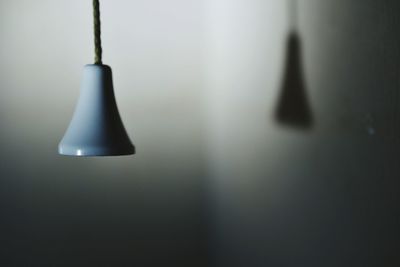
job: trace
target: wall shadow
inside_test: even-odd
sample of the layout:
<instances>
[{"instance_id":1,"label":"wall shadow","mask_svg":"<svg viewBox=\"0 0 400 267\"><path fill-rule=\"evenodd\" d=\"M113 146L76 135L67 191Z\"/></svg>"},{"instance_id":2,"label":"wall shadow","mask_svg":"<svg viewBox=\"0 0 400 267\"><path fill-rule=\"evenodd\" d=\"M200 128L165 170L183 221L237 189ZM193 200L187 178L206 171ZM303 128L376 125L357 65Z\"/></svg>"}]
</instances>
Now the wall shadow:
<instances>
[{"instance_id":1,"label":"wall shadow","mask_svg":"<svg viewBox=\"0 0 400 267\"><path fill-rule=\"evenodd\" d=\"M278 104L274 114L276 120L279 124L293 128L306 130L314 127L314 120L308 96L305 82L302 58L302 54L301 39L299 35L296 31L292 31L288 37L286 52L286 62L280 95L278 99Z\"/></svg>"}]
</instances>

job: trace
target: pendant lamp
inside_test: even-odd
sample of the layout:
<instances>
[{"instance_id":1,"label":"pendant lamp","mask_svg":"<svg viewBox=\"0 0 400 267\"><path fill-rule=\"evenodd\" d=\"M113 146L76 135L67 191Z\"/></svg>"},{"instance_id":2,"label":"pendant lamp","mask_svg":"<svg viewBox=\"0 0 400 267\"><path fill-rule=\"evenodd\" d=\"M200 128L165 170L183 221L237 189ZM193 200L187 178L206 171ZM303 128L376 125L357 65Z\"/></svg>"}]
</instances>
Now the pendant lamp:
<instances>
[{"instance_id":1,"label":"pendant lamp","mask_svg":"<svg viewBox=\"0 0 400 267\"><path fill-rule=\"evenodd\" d=\"M275 113L275 117L278 123L283 125L300 129L310 129L313 125L313 117L307 94L307 89L305 83L302 54L301 39L297 29L298 27L297 17L298 15L297 0L290 0L289 5L291 16L291 29L287 40L285 69L281 91Z\"/></svg>"},{"instance_id":2,"label":"pendant lamp","mask_svg":"<svg viewBox=\"0 0 400 267\"><path fill-rule=\"evenodd\" d=\"M95 63L84 66L80 95L73 117L67 130L58 147L59 154L71 156L108 156L129 155L135 153L135 147L131 142L126 132L119 114L113 90L112 71L110 67L102 64L102 58L100 19L99 0L93 0L94 18L95 54Z\"/></svg>"}]
</instances>

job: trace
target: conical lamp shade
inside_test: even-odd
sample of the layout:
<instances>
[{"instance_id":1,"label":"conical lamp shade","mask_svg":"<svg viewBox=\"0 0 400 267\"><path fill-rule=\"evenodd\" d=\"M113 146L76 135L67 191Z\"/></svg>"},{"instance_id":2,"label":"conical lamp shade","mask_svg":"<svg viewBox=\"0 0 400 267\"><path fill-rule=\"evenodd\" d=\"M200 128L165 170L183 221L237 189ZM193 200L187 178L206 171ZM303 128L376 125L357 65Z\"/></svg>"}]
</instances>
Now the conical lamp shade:
<instances>
[{"instance_id":1,"label":"conical lamp shade","mask_svg":"<svg viewBox=\"0 0 400 267\"><path fill-rule=\"evenodd\" d=\"M286 63L281 92L275 114L276 119L279 123L297 128L310 129L313 125L313 116L308 97L305 82L303 70L302 54L300 38L296 32L292 32L289 36L287 46Z\"/></svg>"},{"instance_id":2,"label":"conical lamp shade","mask_svg":"<svg viewBox=\"0 0 400 267\"><path fill-rule=\"evenodd\" d=\"M112 71L110 67L105 65L85 65L80 95L75 112L68 128L64 136L59 145L59 153L63 155L78 156L106 156L127 155L135 153L135 148L132 144L126 132L119 114L114 95L112 79Z\"/></svg>"}]
</instances>

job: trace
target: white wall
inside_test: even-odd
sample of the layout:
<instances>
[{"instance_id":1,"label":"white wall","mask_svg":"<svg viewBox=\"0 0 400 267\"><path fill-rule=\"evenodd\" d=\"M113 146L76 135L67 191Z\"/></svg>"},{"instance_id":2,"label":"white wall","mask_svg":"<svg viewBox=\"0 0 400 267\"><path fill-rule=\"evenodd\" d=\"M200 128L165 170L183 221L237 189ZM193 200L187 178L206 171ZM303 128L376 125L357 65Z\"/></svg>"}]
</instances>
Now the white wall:
<instances>
[{"instance_id":1,"label":"white wall","mask_svg":"<svg viewBox=\"0 0 400 267\"><path fill-rule=\"evenodd\" d=\"M302 130L280 125L273 118L283 78L289 21L287 2L278 0L134 0L101 0L104 62L112 67L117 100L126 128L137 148L135 157L75 159L56 155L57 145L68 124L78 97L82 66L93 61L93 49L91 1L56 1L2 0L0 6L0 266L206 266L274 267L281 266L334 267L399 266L398 248L399 180L398 154L400 141L398 98L400 57L398 1L299 0L299 30L302 47L304 79L315 122L313 129Z\"/></svg>"},{"instance_id":2,"label":"white wall","mask_svg":"<svg viewBox=\"0 0 400 267\"><path fill-rule=\"evenodd\" d=\"M209 78L207 86L209 155L208 159L215 203L215 215L214 241L218 252L214 254L216 266L316 266L394 266L399 265L398 248L399 180L398 153L399 119L398 103L399 79L399 37L395 33L400 26L394 11L400 7L397 1L331 1L299 0L299 31L302 47L304 79L314 118L312 129L298 129L278 124L273 118L284 73L286 38L289 33L287 1L237 0L209 0L208 33Z\"/></svg>"},{"instance_id":3,"label":"white wall","mask_svg":"<svg viewBox=\"0 0 400 267\"><path fill-rule=\"evenodd\" d=\"M57 155L57 146L71 118L79 93L81 75L84 64L93 64L92 1L14 0L0 2L0 171L1 235L0 266L99 266L103 264L110 266L153 266L163 263L179 266L203 266L204 257L203 196L204 156L202 107L201 102L204 66L203 51L203 3L199 1L178 0L122 1L101 1L102 34L104 55L103 62L113 68L115 92L120 112L126 128L137 148L137 155L132 157L75 159Z\"/></svg>"}]
</instances>

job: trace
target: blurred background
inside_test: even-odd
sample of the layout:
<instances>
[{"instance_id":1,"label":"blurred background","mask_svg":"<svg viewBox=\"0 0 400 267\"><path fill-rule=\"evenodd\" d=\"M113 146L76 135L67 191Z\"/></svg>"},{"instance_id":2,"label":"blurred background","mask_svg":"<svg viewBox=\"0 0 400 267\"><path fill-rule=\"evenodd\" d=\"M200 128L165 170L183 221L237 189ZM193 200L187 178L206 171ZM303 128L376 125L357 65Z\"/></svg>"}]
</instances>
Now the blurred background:
<instances>
[{"instance_id":1,"label":"blurred background","mask_svg":"<svg viewBox=\"0 0 400 267\"><path fill-rule=\"evenodd\" d=\"M273 0L101 0L103 61L113 68L115 94L124 124L138 152L132 157L80 158L58 156L57 146L71 119L78 96L83 65L93 63L92 1L65 0L0 0L0 266L110 266L293 267L333 267L400 266L400 186L400 166L398 160L400 145L400 37L399 2L394 0L298 0L296 9L291 1Z\"/></svg>"}]
</instances>

